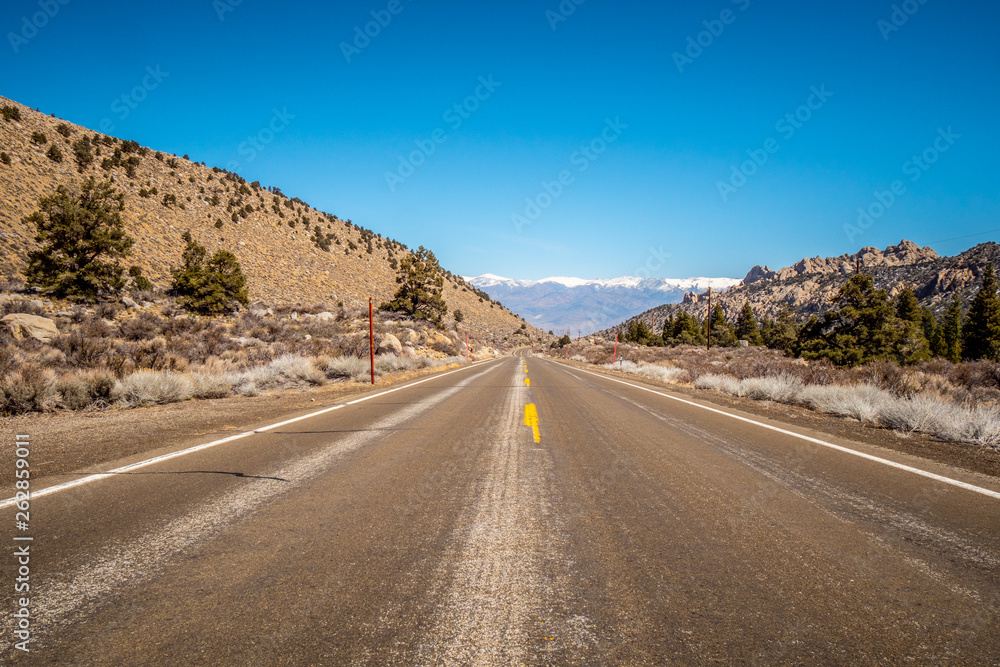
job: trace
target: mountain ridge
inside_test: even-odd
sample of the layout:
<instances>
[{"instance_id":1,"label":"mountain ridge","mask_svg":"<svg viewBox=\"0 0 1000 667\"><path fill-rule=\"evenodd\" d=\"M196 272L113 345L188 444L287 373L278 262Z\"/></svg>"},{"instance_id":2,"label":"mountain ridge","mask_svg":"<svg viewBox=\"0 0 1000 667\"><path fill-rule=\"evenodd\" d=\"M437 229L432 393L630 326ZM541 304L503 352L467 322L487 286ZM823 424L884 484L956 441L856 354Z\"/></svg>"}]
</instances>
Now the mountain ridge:
<instances>
[{"instance_id":1,"label":"mountain ridge","mask_svg":"<svg viewBox=\"0 0 1000 667\"><path fill-rule=\"evenodd\" d=\"M397 262L408 252L406 246L331 213L320 211L298 198L285 196L279 188L265 188L234 173L106 135L37 111L8 98L0 97L11 118L0 118L0 151L8 156L0 165L0 274L11 284L18 284L29 252L37 248L34 225L24 223L23 218L38 209L38 200L64 185L74 188L87 177L112 180L114 187L126 196L122 218L126 231L136 242L124 265L136 265L160 290L170 285L170 266L179 264L183 233L190 230L198 242L212 250L222 247L235 253L247 277L251 300L273 303L340 303L366 307L370 296L376 306L394 295ZM444 297L449 307L449 323L460 309L465 325L476 335L498 342L519 330L522 319L446 270Z\"/></svg>"},{"instance_id":2,"label":"mountain ridge","mask_svg":"<svg viewBox=\"0 0 1000 667\"><path fill-rule=\"evenodd\" d=\"M921 305L939 314L956 295L968 304L976 292L986 265L991 263L1000 270L1000 245L994 242L981 243L955 256L941 256L930 247L922 247L905 239L882 250L866 247L856 253L827 258L807 258L774 272L765 266L755 265L740 283L722 292L713 292L712 303L721 305L729 321L734 321L745 303L749 302L757 318L775 318L787 306L797 320L802 321L813 315L819 316L834 307L832 299L849 277L859 270L872 276L877 288L885 289L892 298L905 287L913 288ZM662 304L599 332L599 336L611 336L622 331L629 321L640 318L660 331L666 318L682 309L704 321L708 308L708 294L691 291L678 304Z\"/></svg>"}]
</instances>

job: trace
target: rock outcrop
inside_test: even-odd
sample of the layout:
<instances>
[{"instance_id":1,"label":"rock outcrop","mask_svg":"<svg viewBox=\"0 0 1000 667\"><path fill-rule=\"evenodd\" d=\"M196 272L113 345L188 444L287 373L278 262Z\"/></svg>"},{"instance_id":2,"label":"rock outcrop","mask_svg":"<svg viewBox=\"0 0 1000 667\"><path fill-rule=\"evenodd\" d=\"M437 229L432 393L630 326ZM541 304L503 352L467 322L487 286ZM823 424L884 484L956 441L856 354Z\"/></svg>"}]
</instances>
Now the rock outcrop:
<instances>
[{"instance_id":1,"label":"rock outcrop","mask_svg":"<svg viewBox=\"0 0 1000 667\"><path fill-rule=\"evenodd\" d=\"M60 336L60 332L54 322L50 319L40 316L21 313L15 313L4 316L0 321L15 339L32 338L44 343L49 343Z\"/></svg>"}]
</instances>

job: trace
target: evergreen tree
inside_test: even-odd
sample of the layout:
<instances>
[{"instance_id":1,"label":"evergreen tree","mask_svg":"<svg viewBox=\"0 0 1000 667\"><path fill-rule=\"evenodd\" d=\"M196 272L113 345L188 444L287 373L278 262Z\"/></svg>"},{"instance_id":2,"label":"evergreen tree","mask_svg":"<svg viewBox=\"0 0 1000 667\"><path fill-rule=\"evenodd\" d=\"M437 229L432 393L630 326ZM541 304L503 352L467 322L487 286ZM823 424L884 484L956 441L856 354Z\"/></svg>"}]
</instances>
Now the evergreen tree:
<instances>
[{"instance_id":1,"label":"evergreen tree","mask_svg":"<svg viewBox=\"0 0 1000 667\"><path fill-rule=\"evenodd\" d=\"M762 335L765 345L770 348L783 350L788 354L796 354L801 325L795 321L793 312L789 304L783 303L777 319L762 331Z\"/></svg>"},{"instance_id":2,"label":"evergreen tree","mask_svg":"<svg viewBox=\"0 0 1000 667\"><path fill-rule=\"evenodd\" d=\"M997 295L997 283L992 262L986 266L979 291L972 301L963 329L963 356L968 359L988 359L1000 362L1000 300Z\"/></svg>"},{"instance_id":3,"label":"evergreen tree","mask_svg":"<svg viewBox=\"0 0 1000 667\"><path fill-rule=\"evenodd\" d=\"M921 316L921 327L926 340L933 345L932 343L937 336L937 332L938 328L937 323L932 311L928 308L923 308Z\"/></svg>"},{"instance_id":4,"label":"evergreen tree","mask_svg":"<svg viewBox=\"0 0 1000 667\"><path fill-rule=\"evenodd\" d=\"M125 286L124 269L118 261L129 254L133 241L125 232L120 214L124 207L124 196L114 190L110 182L97 182L91 177L84 182L79 193L74 195L66 186L59 186L56 193L40 200L39 210L24 219L25 224L35 224L36 240L43 247L30 253L25 273L27 285L42 287L43 293L77 301L89 301L118 294Z\"/></svg>"},{"instance_id":5,"label":"evergreen tree","mask_svg":"<svg viewBox=\"0 0 1000 667\"><path fill-rule=\"evenodd\" d=\"M443 284L442 270L432 252L420 246L417 250L401 260L396 282L400 285L392 301L381 305L379 309L406 313L418 319L426 319L440 326L441 321L447 310L447 306L442 296Z\"/></svg>"},{"instance_id":6,"label":"evergreen tree","mask_svg":"<svg viewBox=\"0 0 1000 667\"><path fill-rule=\"evenodd\" d=\"M732 347L737 345L737 339L733 329L726 319L725 314L720 303L716 303L711 314L711 346ZM704 335L708 337L708 317L704 327Z\"/></svg>"},{"instance_id":7,"label":"evergreen tree","mask_svg":"<svg viewBox=\"0 0 1000 667\"><path fill-rule=\"evenodd\" d=\"M701 332L701 326L697 319L690 315L684 310L680 310L674 322L672 335L669 337L674 345L684 344L691 345L704 345L705 339Z\"/></svg>"},{"instance_id":8,"label":"evergreen tree","mask_svg":"<svg viewBox=\"0 0 1000 667\"><path fill-rule=\"evenodd\" d=\"M963 356L962 345L962 308L960 299L957 294L944 313L938 331L938 343L935 349L935 354L955 363L960 362Z\"/></svg>"},{"instance_id":9,"label":"evergreen tree","mask_svg":"<svg viewBox=\"0 0 1000 667\"><path fill-rule=\"evenodd\" d=\"M206 315L219 314L248 303L246 279L236 258L230 251L218 250L206 261L207 249L195 242L190 232L185 232L182 239L187 243L182 253L182 268L171 268L174 290L188 309Z\"/></svg>"},{"instance_id":10,"label":"evergreen tree","mask_svg":"<svg viewBox=\"0 0 1000 667\"><path fill-rule=\"evenodd\" d=\"M747 341L752 345L757 346L763 343L762 337L759 329L758 324L748 300L745 303L737 320L735 334L738 339Z\"/></svg>"},{"instance_id":11,"label":"evergreen tree","mask_svg":"<svg viewBox=\"0 0 1000 667\"><path fill-rule=\"evenodd\" d=\"M903 348L896 348L903 331L885 291L876 289L872 276L859 274L851 277L840 289L833 301L840 309L827 312L822 320L814 319L801 331L800 346L802 356L809 359L826 358L839 365L856 365L877 359L893 359L900 350L910 350L909 342L904 342Z\"/></svg>"},{"instance_id":12,"label":"evergreen tree","mask_svg":"<svg viewBox=\"0 0 1000 667\"><path fill-rule=\"evenodd\" d=\"M914 322L921 322L923 313L913 289L906 287L897 294L896 305L896 316L902 320Z\"/></svg>"}]
</instances>

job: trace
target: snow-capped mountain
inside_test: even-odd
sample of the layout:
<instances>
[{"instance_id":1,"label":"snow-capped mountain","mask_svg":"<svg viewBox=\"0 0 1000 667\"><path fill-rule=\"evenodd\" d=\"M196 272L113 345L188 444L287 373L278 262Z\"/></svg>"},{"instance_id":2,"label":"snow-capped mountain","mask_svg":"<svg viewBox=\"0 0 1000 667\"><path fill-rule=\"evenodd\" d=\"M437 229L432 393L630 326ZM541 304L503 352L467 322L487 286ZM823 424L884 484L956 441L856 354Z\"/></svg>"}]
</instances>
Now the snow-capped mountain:
<instances>
[{"instance_id":1,"label":"snow-capped mountain","mask_svg":"<svg viewBox=\"0 0 1000 667\"><path fill-rule=\"evenodd\" d=\"M466 280L523 317L530 323L544 330L562 334L569 330L574 338L580 333L585 335L611 326L655 306L680 302L687 291L701 292L711 287L715 290L723 290L740 283L740 279L722 278L699 278L677 279L626 277L588 280L570 277L552 277L539 280L515 280L491 274L485 274Z\"/></svg>"}]
</instances>

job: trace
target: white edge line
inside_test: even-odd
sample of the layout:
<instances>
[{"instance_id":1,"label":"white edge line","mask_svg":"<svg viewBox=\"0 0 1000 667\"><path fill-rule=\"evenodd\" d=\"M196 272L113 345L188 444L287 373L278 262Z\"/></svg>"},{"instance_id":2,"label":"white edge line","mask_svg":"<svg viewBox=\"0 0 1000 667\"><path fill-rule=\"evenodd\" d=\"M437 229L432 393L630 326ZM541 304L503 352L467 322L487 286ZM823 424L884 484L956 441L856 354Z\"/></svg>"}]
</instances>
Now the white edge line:
<instances>
[{"instance_id":1,"label":"white edge line","mask_svg":"<svg viewBox=\"0 0 1000 667\"><path fill-rule=\"evenodd\" d=\"M44 488L30 493L30 499L52 494L137 469L210 448L321 415L414 386L480 365L490 363L498 359L492 359L477 362L414 382L329 407L301 416L230 436L222 439L198 445L127 465L102 473L97 473L75 480ZM17 498L8 498L0 503L0 509L14 505Z\"/></svg>"},{"instance_id":2,"label":"white edge line","mask_svg":"<svg viewBox=\"0 0 1000 667\"><path fill-rule=\"evenodd\" d=\"M1000 499L1000 492L994 491L886 459L780 428L674 396L602 374L570 366L574 370L665 397L669 399L755 425L783 434L895 468L932 479L970 491L994 498ZM552 359L545 359L549 361L554 361L565 368L564 364Z\"/></svg>"}]
</instances>

